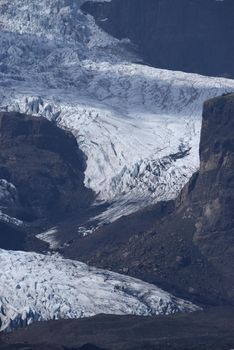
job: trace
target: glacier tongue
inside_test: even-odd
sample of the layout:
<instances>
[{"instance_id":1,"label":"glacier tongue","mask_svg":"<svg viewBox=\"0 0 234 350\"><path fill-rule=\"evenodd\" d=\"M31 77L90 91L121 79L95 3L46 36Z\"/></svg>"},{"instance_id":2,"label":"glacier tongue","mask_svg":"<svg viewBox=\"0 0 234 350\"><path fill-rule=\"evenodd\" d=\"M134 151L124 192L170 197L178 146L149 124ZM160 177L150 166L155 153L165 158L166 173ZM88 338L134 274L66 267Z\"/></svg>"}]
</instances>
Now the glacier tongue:
<instances>
[{"instance_id":1,"label":"glacier tongue","mask_svg":"<svg viewBox=\"0 0 234 350\"><path fill-rule=\"evenodd\" d=\"M107 212L102 215L103 220L114 220L123 214L127 214L143 206L175 197L199 165L198 149L201 124L202 102L208 98L234 90L234 82L228 79L208 78L194 74L166 71L132 63L138 59L131 51L127 41L119 41L109 36L96 26L93 18L80 12L80 6L83 1L67 0L43 0L39 2L35 0L19 0L15 2L5 0L0 3L0 37L1 53L0 76L0 109L20 111L35 115L42 115L71 130L77 138L80 146L87 156L87 165L85 183L97 193L97 202L107 202L112 203Z\"/></svg>"},{"instance_id":2,"label":"glacier tongue","mask_svg":"<svg viewBox=\"0 0 234 350\"><path fill-rule=\"evenodd\" d=\"M155 286L136 279L99 269L89 267L82 263L70 260L66 260L56 255L42 255L34 253L16 252L0 250L0 264L5 268L0 271L0 297L0 312L0 330L12 330L18 327L27 325L35 321L65 318L74 318L87 317L101 313L110 314L127 314L146 315L169 314L179 312L190 312L200 309L192 303L174 297Z\"/></svg>"},{"instance_id":3,"label":"glacier tongue","mask_svg":"<svg viewBox=\"0 0 234 350\"><path fill-rule=\"evenodd\" d=\"M84 79L83 86L71 88L67 91L59 88L43 90L40 86L28 86L23 82L15 85L16 92L9 87L5 88L2 109L17 110L31 114L44 116L54 121L62 127L71 130L76 137L81 148L87 156L87 168L85 174L85 184L96 192L98 202L105 201L113 203L105 215L113 220L123 214L119 207L124 207L125 215L139 208L160 200L167 200L175 197L184 185L199 166L199 146L202 104L208 98L234 89L234 82L230 80L211 78L177 72L163 71L129 63L122 64L98 63L83 60Z\"/></svg>"}]
</instances>

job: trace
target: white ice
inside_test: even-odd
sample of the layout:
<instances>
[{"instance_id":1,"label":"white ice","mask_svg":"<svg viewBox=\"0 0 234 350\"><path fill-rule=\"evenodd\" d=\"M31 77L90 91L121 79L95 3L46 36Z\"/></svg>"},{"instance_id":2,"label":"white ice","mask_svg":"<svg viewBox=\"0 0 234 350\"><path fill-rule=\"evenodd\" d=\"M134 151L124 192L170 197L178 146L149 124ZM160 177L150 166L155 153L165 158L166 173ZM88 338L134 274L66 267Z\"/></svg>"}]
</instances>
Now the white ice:
<instances>
[{"instance_id":1,"label":"white ice","mask_svg":"<svg viewBox=\"0 0 234 350\"><path fill-rule=\"evenodd\" d=\"M59 256L53 255L42 255L34 253L17 252L0 250L0 263L2 267L0 274L0 330L10 330L27 325L34 321L38 321L54 319L87 317L101 313L121 315L125 314L146 315L169 314L179 312L191 312L199 309L198 307L189 302L176 298L153 285L141 281L133 278L107 271L89 267L83 263L63 259Z\"/></svg>"}]
</instances>

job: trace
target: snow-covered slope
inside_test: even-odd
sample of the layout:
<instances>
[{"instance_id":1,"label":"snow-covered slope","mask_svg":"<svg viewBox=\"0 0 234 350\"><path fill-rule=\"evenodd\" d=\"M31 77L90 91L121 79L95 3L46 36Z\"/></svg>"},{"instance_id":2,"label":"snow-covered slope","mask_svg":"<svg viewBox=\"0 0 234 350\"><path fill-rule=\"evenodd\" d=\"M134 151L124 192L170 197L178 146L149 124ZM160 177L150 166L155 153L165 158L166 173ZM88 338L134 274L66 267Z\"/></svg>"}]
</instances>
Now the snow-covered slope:
<instances>
[{"instance_id":1,"label":"snow-covered slope","mask_svg":"<svg viewBox=\"0 0 234 350\"><path fill-rule=\"evenodd\" d=\"M41 255L33 253L17 252L0 250L0 263L2 267L0 273L0 330L12 329L29 324L34 321L64 318L75 318L86 317L101 313L110 314L128 314L145 315L168 314L181 311L186 312L196 311L198 307L186 301L176 298L154 286L133 278L90 267L82 263L64 259L54 255Z\"/></svg>"},{"instance_id":2,"label":"snow-covered slope","mask_svg":"<svg viewBox=\"0 0 234 350\"><path fill-rule=\"evenodd\" d=\"M137 59L131 51L127 40L121 42L110 37L99 29L91 16L83 14L79 8L83 1L67 0L60 1L56 0L19 0L15 2L5 0L0 2L0 43L1 47L0 72L0 105L2 110L19 110L26 113L39 114L56 121L61 126L72 130L87 158L87 166L85 183L97 193L97 202L106 201L113 204L101 218L105 220L113 220L120 216L157 201L174 198L199 165L198 149L201 121L202 104L205 99L226 92L234 90L234 82L226 79L208 78L202 76L161 70L134 63Z\"/></svg>"}]
</instances>

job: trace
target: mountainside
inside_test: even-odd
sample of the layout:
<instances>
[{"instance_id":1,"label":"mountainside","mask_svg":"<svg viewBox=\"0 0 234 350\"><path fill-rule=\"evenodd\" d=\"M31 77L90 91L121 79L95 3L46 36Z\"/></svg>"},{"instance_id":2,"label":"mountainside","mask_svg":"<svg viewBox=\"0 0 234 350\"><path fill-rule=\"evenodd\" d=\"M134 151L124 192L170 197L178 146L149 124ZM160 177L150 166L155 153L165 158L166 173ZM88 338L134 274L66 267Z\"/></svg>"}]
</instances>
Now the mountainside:
<instances>
[{"instance_id":1,"label":"mountainside","mask_svg":"<svg viewBox=\"0 0 234 350\"><path fill-rule=\"evenodd\" d=\"M39 321L65 319L61 322L41 323L21 338L21 331L15 341L32 343L39 348L37 332L42 331L42 349L47 341L54 350L79 349L83 344L88 350L96 340L91 336L84 341L74 334L76 327L88 330L90 324L102 326L101 338L109 320L113 329L105 342L96 343L101 349L111 347L112 339L117 349L144 349L144 343L138 337L143 331L147 349L177 349L181 347L202 350L220 346L222 350L230 350L234 341L230 331L233 317L231 306L234 302L234 215L233 180L234 158L234 80L226 78L234 76L232 57L234 52L232 37L234 9L232 1L170 0L141 1L135 0L90 1L80 0L2 0L0 4L0 246L0 331L12 330ZM160 324L160 318L135 318L130 315L151 316L191 312L217 305L222 306L216 326L212 320L219 312L200 313L203 324L198 321L199 315L163 318L162 336L152 333ZM163 69L161 67L212 74L216 77ZM48 341L49 323L56 334L54 343ZM109 314L87 320L66 321L100 314ZM166 330L174 325L176 329L170 338ZM115 342L116 321L118 336L124 343ZM67 331L67 335L58 331L57 324ZM126 318L110 316L127 314ZM123 331L128 320L131 324ZM66 335L75 341L68 342Z\"/></svg>"},{"instance_id":2,"label":"mountainside","mask_svg":"<svg viewBox=\"0 0 234 350\"><path fill-rule=\"evenodd\" d=\"M203 300L207 303L233 302L234 298L233 253L233 192L233 161L234 95L230 94L206 102L204 106L203 119L200 147L201 166L199 172L194 175L179 197L175 202L160 203L154 207L121 219L113 224L100 229L91 236L83 238L78 244L64 250L69 256L76 257L92 264L136 276L164 286L187 297Z\"/></svg>"},{"instance_id":3,"label":"mountainside","mask_svg":"<svg viewBox=\"0 0 234 350\"><path fill-rule=\"evenodd\" d=\"M141 54L145 62L159 68L164 68L174 70L178 70L216 76L225 76L234 77L234 70L233 63L234 49L233 38L234 24L233 20L234 14L234 4L232 0L219 1L217 0L149 0L145 1L139 0L114 0L107 2L97 2L88 1L83 4L82 9L94 16L98 25L112 35L120 39L127 38L131 40L136 46L136 50Z\"/></svg>"},{"instance_id":4,"label":"mountainside","mask_svg":"<svg viewBox=\"0 0 234 350\"><path fill-rule=\"evenodd\" d=\"M93 190L97 195L97 203L107 203L112 205L98 220L102 222L112 221L121 216L158 201L174 198L199 166L198 148L201 123L202 102L206 99L234 89L234 82L228 79L210 78L194 75L160 70L133 63L139 60L131 50L131 45L126 41L120 41L111 37L96 26L93 18L80 10L81 2L64 0L59 2L55 0L37 2L20 0L15 3L4 1L1 5L0 18L1 22L0 41L2 51L0 73L2 83L0 91L0 109L4 111L19 111L23 113L43 116L70 130L75 136L81 149L87 157L87 167L85 173L85 185Z\"/></svg>"}]
</instances>

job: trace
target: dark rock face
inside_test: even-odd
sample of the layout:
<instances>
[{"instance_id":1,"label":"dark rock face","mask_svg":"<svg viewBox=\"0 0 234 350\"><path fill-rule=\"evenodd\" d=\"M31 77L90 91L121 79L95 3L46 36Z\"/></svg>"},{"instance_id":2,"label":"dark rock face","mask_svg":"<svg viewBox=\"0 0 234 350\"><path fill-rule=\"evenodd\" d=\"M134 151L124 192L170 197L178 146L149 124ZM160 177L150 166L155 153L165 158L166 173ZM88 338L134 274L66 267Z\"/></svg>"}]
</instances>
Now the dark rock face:
<instances>
[{"instance_id":1,"label":"dark rock face","mask_svg":"<svg viewBox=\"0 0 234 350\"><path fill-rule=\"evenodd\" d=\"M234 299L234 95L227 95L206 102L204 106L203 121L200 146L200 154L201 164L199 173L192 179L182 194L182 202L180 205L190 211L194 216L196 229L193 238L193 242L216 269L222 271L223 281L227 290L229 295Z\"/></svg>"},{"instance_id":2,"label":"dark rock face","mask_svg":"<svg viewBox=\"0 0 234 350\"><path fill-rule=\"evenodd\" d=\"M10 249L21 250L24 248L26 235L23 231L17 228L2 222L0 222L0 248L3 249Z\"/></svg>"},{"instance_id":3,"label":"dark rock face","mask_svg":"<svg viewBox=\"0 0 234 350\"><path fill-rule=\"evenodd\" d=\"M21 348L19 345L13 349L20 349L29 347L34 350L51 349L96 350L100 349L113 350L219 350L228 350L233 348L234 344L234 311L232 307L226 308L219 308L202 312L197 312L190 314L185 314L166 316L147 317L131 316L120 316L102 315L89 318L74 320L65 320L36 323L24 330L20 330L7 336L5 340L9 343L3 349L12 349L13 344L20 343L25 345ZM96 347L90 344L96 344Z\"/></svg>"},{"instance_id":4,"label":"dark rock face","mask_svg":"<svg viewBox=\"0 0 234 350\"><path fill-rule=\"evenodd\" d=\"M71 133L60 129L44 118L40 117L37 118L17 113L0 113L0 178L9 183L14 185L14 195L8 203L1 203L2 211L11 216L13 216L28 222L32 222L36 220L40 220L44 222L55 222L75 213L78 215L89 206L93 198L93 194L91 190L86 189L83 183L84 178L85 160L84 156Z\"/></svg>"},{"instance_id":5,"label":"dark rock face","mask_svg":"<svg viewBox=\"0 0 234 350\"><path fill-rule=\"evenodd\" d=\"M234 33L234 2L230 0L221 1L211 0L113 0L110 2L101 2L99 3L88 1L83 5L83 10L92 14L95 18L98 25L115 37L122 39L127 38L131 39L132 43L136 44L139 52L146 62L156 67L189 72L194 72L208 75L227 76L234 77L234 66L233 62L234 52L233 31Z\"/></svg>"},{"instance_id":6,"label":"dark rock face","mask_svg":"<svg viewBox=\"0 0 234 350\"><path fill-rule=\"evenodd\" d=\"M89 237L84 238L75 246L69 248L64 253L68 255L102 267L129 274L157 284L183 297L206 304L234 302L234 219L234 190L233 186L234 176L234 95L227 95L206 102L204 106L203 119L200 148L201 168L199 172L195 174L176 201L165 203L160 203L155 206L121 219L113 224L105 227Z\"/></svg>"}]
</instances>

